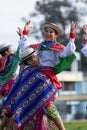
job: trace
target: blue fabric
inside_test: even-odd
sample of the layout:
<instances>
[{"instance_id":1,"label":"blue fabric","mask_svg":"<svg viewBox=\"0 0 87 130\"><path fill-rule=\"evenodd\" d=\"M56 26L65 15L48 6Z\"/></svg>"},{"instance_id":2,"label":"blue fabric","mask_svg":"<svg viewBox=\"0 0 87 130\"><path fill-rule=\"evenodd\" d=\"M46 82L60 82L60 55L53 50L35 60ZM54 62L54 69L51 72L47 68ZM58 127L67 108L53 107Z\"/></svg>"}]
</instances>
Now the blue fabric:
<instances>
[{"instance_id":1,"label":"blue fabric","mask_svg":"<svg viewBox=\"0 0 87 130\"><path fill-rule=\"evenodd\" d=\"M14 54L9 54L11 55L8 55L6 63L6 65L10 65L9 64L11 60L14 56Z\"/></svg>"},{"instance_id":2,"label":"blue fabric","mask_svg":"<svg viewBox=\"0 0 87 130\"><path fill-rule=\"evenodd\" d=\"M13 119L15 122L18 128L22 129L28 121L29 122L40 110L44 109L43 108L50 100L55 94L57 90L45 76L44 74L39 71L40 70L35 68L29 67L27 67L22 71L13 86L13 87L10 92L4 103L4 107L8 109L13 115Z\"/></svg>"},{"instance_id":3,"label":"blue fabric","mask_svg":"<svg viewBox=\"0 0 87 130\"><path fill-rule=\"evenodd\" d=\"M54 41L49 41L47 42L43 42L42 41L41 46L43 46L49 47L56 44L58 42Z\"/></svg>"},{"instance_id":4,"label":"blue fabric","mask_svg":"<svg viewBox=\"0 0 87 130\"><path fill-rule=\"evenodd\" d=\"M1 71L0 72L0 80L2 75L3 76L7 74L10 70L11 66L13 62L14 56L14 54L11 54L7 56L7 58L4 69ZM0 81L0 83L1 83L1 82Z\"/></svg>"}]
</instances>

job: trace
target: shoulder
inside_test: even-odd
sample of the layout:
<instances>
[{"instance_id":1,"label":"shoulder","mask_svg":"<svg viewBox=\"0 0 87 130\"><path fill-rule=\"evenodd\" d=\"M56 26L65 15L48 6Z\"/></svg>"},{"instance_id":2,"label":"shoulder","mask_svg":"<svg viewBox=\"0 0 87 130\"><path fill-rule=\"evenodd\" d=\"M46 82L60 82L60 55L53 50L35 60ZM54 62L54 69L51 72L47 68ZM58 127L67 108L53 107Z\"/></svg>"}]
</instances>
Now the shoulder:
<instances>
[{"instance_id":1,"label":"shoulder","mask_svg":"<svg viewBox=\"0 0 87 130\"><path fill-rule=\"evenodd\" d=\"M60 44L62 43L57 43L54 45L50 46L50 49L57 51L63 51L64 49L64 45Z\"/></svg>"},{"instance_id":2,"label":"shoulder","mask_svg":"<svg viewBox=\"0 0 87 130\"><path fill-rule=\"evenodd\" d=\"M36 44L32 44L28 47L31 47L35 49L39 49L38 48L40 45L40 43L34 43Z\"/></svg>"}]
</instances>

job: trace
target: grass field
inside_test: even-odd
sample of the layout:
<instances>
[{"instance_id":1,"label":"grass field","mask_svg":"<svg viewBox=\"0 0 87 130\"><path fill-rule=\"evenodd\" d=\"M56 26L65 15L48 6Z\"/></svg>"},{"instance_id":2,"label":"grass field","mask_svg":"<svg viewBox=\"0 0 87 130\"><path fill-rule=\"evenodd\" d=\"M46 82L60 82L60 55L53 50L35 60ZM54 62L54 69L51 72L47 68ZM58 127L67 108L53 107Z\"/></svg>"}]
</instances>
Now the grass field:
<instances>
[{"instance_id":1,"label":"grass field","mask_svg":"<svg viewBox=\"0 0 87 130\"><path fill-rule=\"evenodd\" d=\"M64 123L66 130L87 130L87 120L84 121L82 120L78 121L74 121L70 122L64 122Z\"/></svg>"}]
</instances>

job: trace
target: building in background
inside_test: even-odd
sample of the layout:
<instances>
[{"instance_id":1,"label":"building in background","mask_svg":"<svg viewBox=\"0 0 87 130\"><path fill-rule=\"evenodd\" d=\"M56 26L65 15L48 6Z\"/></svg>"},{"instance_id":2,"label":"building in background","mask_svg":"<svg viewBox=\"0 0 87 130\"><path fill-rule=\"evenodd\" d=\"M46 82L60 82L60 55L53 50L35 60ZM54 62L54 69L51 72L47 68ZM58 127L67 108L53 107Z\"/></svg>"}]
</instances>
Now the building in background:
<instances>
[{"instance_id":1,"label":"building in background","mask_svg":"<svg viewBox=\"0 0 87 130\"><path fill-rule=\"evenodd\" d=\"M81 70L80 55L81 54L77 53L76 52L77 58L73 63L70 69L59 74L58 73L58 78L61 82L63 86L61 90L59 90L59 95L55 103L61 115L62 119L67 120L80 119L87 118L86 112L87 113L86 109L87 103L87 78Z\"/></svg>"}]
</instances>

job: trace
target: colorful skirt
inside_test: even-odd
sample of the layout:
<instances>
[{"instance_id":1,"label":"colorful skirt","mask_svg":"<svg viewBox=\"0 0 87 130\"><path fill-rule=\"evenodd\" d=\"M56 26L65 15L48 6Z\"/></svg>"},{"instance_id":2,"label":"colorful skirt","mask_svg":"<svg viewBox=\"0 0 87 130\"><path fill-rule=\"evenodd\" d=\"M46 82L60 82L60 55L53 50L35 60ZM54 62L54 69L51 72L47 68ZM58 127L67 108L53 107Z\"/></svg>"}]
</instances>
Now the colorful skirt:
<instances>
[{"instance_id":1,"label":"colorful skirt","mask_svg":"<svg viewBox=\"0 0 87 130\"><path fill-rule=\"evenodd\" d=\"M59 82L57 77L52 67L46 67L42 66L41 68L40 66L41 71L50 79L54 86L55 85L56 86L58 90L62 88L62 84Z\"/></svg>"},{"instance_id":2,"label":"colorful skirt","mask_svg":"<svg viewBox=\"0 0 87 130\"><path fill-rule=\"evenodd\" d=\"M12 86L14 82L15 78L16 77L12 78L8 81L2 85L2 87L0 89L0 94L5 97L6 97L12 87Z\"/></svg>"}]
</instances>

